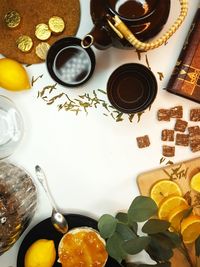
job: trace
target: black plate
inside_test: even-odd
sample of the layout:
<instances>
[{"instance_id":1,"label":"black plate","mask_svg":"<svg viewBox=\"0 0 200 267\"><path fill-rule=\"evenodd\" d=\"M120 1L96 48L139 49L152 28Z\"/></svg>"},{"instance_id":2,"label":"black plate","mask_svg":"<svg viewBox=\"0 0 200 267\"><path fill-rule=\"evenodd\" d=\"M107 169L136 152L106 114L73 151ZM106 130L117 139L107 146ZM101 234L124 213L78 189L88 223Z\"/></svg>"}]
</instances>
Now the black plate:
<instances>
[{"instance_id":1,"label":"black plate","mask_svg":"<svg viewBox=\"0 0 200 267\"><path fill-rule=\"evenodd\" d=\"M34 242L39 239L47 239L54 240L55 245L57 250L57 248L59 243L63 235L56 231L51 222L51 218L48 218L38 224L33 228L30 231L26 236L23 241L20 247L18 254L17 263L17 267L24 267L24 262L25 254L30 245ZM97 229L97 223L98 222L93 219L86 216L75 214L67 214L65 216L67 220L69 225L69 229L76 227L86 226L91 227L95 229ZM113 259L109 257L107 263L106 262L106 267L120 267L123 265L121 265ZM61 267L61 264L57 263L57 260L53 266L54 267ZM58 254L57 257L58 259Z\"/></svg>"}]
</instances>

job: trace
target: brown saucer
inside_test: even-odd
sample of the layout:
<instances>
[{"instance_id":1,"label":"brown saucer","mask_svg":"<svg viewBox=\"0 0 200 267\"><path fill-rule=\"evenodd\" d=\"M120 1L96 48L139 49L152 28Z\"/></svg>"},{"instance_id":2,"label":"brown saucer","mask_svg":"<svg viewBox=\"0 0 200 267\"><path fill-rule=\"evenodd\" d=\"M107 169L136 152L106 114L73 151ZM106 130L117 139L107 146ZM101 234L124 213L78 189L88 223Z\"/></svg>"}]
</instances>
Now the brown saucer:
<instances>
[{"instance_id":1,"label":"brown saucer","mask_svg":"<svg viewBox=\"0 0 200 267\"><path fill-rule=\"evenodd\" d=\"M68 36L74 36L78 29L80 21L80 5L79 0L61 0L57 1L53 0L31 0L33 1L25 0L0 0L0 53L7 57L14 59L22 63L31 64L42 62L35 53L35 48L40 41L35 37L35 26L40 23L48 23L49 18L53 16L59 16L63 18L65 22L66 26L64 32L59 35L52 35L48 41L47 41L50 45L59 39ZM16 10L21 16L22 21L19 26L15 29L10 29L6 26L4 22L4 18L5 14L12 10ZM33 39L34 45L33 49L28 53L24 53L19 50L16 45L16 39L21 35L29 35Z\"/></svg>"}]
</instances>

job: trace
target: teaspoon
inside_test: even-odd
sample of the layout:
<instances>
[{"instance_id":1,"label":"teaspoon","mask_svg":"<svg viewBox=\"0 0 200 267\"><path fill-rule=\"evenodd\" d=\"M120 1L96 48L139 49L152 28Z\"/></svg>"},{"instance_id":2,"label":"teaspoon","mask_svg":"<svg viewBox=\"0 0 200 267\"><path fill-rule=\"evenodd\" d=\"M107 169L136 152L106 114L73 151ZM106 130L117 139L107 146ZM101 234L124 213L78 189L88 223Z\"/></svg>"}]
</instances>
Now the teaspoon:
<instances>
[{"instance_id":1,"label":"teaspoon","mask_svg":"<svg viewBox=\"0 0 200 267\"><path fill-rule=\"evenodd\" d=\"M48 197L50 203L52 207L52 210L51 221L56 230L64 234L68 232L68 224L64 216L60 213L56 207L55 203L52 196L51 197L50 191L48 187L47 179L45 174L41 167L37 165L35 168L36 175L45 192Z\"/></svg>"}]
</instances>

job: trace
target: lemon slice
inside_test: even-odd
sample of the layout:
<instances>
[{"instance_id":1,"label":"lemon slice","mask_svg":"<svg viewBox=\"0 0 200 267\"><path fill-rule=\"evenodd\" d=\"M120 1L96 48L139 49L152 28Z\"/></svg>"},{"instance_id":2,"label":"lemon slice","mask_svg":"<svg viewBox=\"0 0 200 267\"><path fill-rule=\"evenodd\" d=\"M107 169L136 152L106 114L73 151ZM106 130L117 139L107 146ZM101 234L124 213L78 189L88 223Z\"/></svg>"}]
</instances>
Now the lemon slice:
<instances>
[{"instance_id":1,"label":"lemon slice","mask_svg":"<svg viewBox=\"0 0 200 267\"><path fill-rule=\"evenodd\" d=\"M198 192L200 192L200 172L199 172L193 176L190 182L190 185L192 189Z\"/></svg>"},{"instance_id":2,"label":"lemon slice","mask_svg":"<svg viewBox=\"0 0 200 267\"><path fill-rule=\"evenodd\" d=\"M51 267L53 266L56 259L56 251L55 247L54 242L53 240L42 239L38 239L40 240L35 241L28 249L25 255L25 267Z\"/></svg>"},{"instance_id":3,"label":"lemon slice","mask_svg":"<svg viewBox=\"0 0 200 267\"><path fill-rule=\"evenodd\" d=\"M168 220L171 224L170 229L170 231L175 231L179 232L180 230L181 221L183 220L183 217L186 210L189 209L189 205L185 203L183 204L179 206L178 206L171 211L169 215Z\"/></svg>"},{"instance_id":4,"label":"lemon slice","mask_svg":"<svg viewBox=\"0 0 200 267\"><path fill-rule=\"evenodd\" d=\"M179 207L185 204L186 206L187 204L187 202L183 197L179 196L170 196L166 198L161 202L158 212L158 215L159 219L168 220L170 214L173 210L174 209L179 206Z\"/></svg>"},{"instance_id":5,"label":"lemon slice","mask_svg":"<svg viewBox=\"0 0 200 267\"><path fill-rule=\"evenodd\" d=\"M191 214L191 215L184 219L181 224L181 232L183 239L184 243L193 243L198 237L200 233L200 216L195 215Z\"/></svg>"},{"instance_id":6,"label":"lemon slice","mask_svg":"<svg viewBox=\"0 0 200 267\"><path fill-rule=\"evenodd\" d=\"M25 69L21 64L14 60L6 58L2 58L1 60L0 58L0 87L4 88L11 91L17 91L29 89L31 87L27 73Z\"/></svg>"},{"instance_id":7,"label":"lemon slice","mask_svg":"<svg viewBox=\"0 0 200 267\"><path fill-rule=\"evenodd\" d=\"M150 196L156 203L159 206L162 200L167 197L170 196L174 195L175 196L182 196L182 193L180 188L178 184L170 180L161 180L157 182L152 186L150 193Z\"/></svg>"}]
</instances>

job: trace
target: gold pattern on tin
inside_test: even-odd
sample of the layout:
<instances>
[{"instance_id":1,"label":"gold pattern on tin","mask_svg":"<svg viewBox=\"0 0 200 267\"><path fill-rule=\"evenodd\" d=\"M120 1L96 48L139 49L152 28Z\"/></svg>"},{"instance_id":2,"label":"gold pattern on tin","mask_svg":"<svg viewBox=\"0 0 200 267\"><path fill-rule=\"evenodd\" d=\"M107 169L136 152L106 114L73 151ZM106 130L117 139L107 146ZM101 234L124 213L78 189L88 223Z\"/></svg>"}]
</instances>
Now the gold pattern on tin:
<instances>
[{"instance_id":1,"label":"gold pattern on tin","mask_svg":"<svg viewBox=\"0 0 200 267\"><path fill-rule=\"evenodd\" d=\"M4 20L4 21L8 28L16 28L20 23L21 19L20 15L16 10L15 12L14 10L9 12L5 15Z\"/></svg>"},{"instance_id":2,"label":"gold pattern on tin","mask_svg":"<svg viewBox=\"0 0 200 267\"><path fill-rule=\"evenodd\" d=\"M65 27L65 23L63 19L62 18L57 16L54 16L50 18L48 23L50 30L54 33L58 34L63 32Z\"/></svg>"},{"instance_id":3,"label":"gold pattern on tin","mask_svg":"<svg viewBox=\"0 0 200 267\"><path fill-rule=\"evenodd\" d=\"M37 45L35 50L36 54L40 59L45 60L49 49L50 47L50 45L46 42L42 42Z\"/></svg>"},{"instance_id":4,"label":"gold pattern on tin","mask_svg":"<svg viewBox=\"0 0 200 267\"><path fill-rule=\"evenodd\" d=\"M19 37L16 42L18 49L25 53L25 52L29 52L31 49L33 45L33 41L32 41L31 37L24 35L23 35Z\"/></svg>"},{"instance_id":5,"label":"gold pattern on tin","mask_svg":"<svg viewBox=\"0 0 200 267\"><path fill-rule=\"evenodd\" d=\"M51 34L51 32L47 24L42 23L40 24L39 24L36 26L35 35L39 40L44 41L50 38Z\"/></svg>"}]
</instances>

